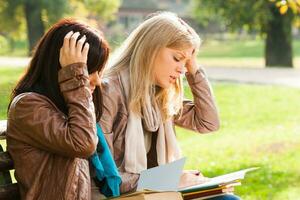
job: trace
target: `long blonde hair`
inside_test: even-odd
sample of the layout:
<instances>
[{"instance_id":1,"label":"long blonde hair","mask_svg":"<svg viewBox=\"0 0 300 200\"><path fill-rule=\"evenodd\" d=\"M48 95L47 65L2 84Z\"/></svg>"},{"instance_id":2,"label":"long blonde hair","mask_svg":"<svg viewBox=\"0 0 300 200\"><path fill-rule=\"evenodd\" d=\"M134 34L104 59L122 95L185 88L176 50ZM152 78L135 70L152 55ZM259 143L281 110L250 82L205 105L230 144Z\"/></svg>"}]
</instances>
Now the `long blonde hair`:
<instances>
[{"instance_id":1,"label":"long blonde hair","mask_svg":"<svg viewBox=\"0 0 300 200\"><path fill-rule=\"evenodd\" d=\"M134 112L142 116L141 107L145 105L147 98L157 102L161 111L162 118L165 120L178 113L182 105L183 93L182 82L181 78L177 80L173 87L157 90L155 86L153 68L154 61L159 51L165 47L174 49L183 50L191 47L198 49L200 42L200 38L194 30L182 20L173 13L167 12L159 12L161 13L156 13L139 25L128 37L114 55L106 75L109 76L119 72L125 68L129 68L130 78L130 88L129 109Z\"/></svg>"}]
</instances>

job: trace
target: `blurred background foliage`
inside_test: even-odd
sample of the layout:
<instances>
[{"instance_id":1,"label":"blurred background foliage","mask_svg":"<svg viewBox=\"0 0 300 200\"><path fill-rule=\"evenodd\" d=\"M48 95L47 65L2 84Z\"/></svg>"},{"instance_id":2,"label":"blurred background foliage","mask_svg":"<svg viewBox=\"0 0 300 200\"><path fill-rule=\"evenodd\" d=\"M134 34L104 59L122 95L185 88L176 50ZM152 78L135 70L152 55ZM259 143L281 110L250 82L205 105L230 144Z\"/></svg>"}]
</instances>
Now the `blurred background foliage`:
<instances>
[{"instance_id":1,"label":"blurred background foliage","mask_svg":"<svg viewBox=\"0 0 300 200\"><path fill-rule=\"evenodd\" d=\"M221 26L225 31L236 32L245 32L249 34L259 34L260 38L264 40L265 46L264 50L265 66L271 66L293 67L292 31L294 26L298 30L300 3L300 1L296 0L282 0L278 1L274 0L249 0L245 1L241 0L225 0L227 1L219 0L210 1L202 0L194 0L194 15L199 24L207 26L211 23L217 24L220 28ZM200 8L202 12L199 12Z\"/></svg>"},{"instance_id":2,"label":"blurred background foliage","mask_svg":"<svg viewBox=\"0 0 300 200\"><path fill-rule=\"evenodd\" d=\"M15 48L19 47L20 41L26 42L26 47L28 48L27 53L30 53L39 39L51 25L61 18L64 17L72 17L80 19L84 19L92 25L100 27L116 17L112 14L116 12L120 5L120 0L112 0L108 1L104 0L71 0L67 1L63 0L54 0L50 1L46 0L41 0L37 1L33 0L2 0L0 3L0 19L1 17L0 26L0 35L2 36L2 40L7 40L8 52L14 52Z\"/></svg>"},{"instance_id":3,"label":"blurred background foliage","mask_svg":"<svg viewBox=\"0 0 300 200\"><path fill-rule=\"evenodd\" d=\"M299 29L300 22L299 13L300 0L249 0L245 1L241 0L215 0L213 1L201 0L112 0L108 1L104 0L54 0L50 1L46 0L2 0L0 3L0 45L1 46L0 55L17 56L26 56L30 54L36 43L43 34L54 22L63 17L71 17L83 19L92 25L103 30L113 48L117 47L131 31L135 27L151 13L165 10L174 12L187 21L196 29L204 40L204 45L213 44L209 41L217 41L222 45L222 41L233 41L229 44L235 45L235 41L255 41L259 45L254 47L261 51L265 66L295 67L293 58L299 56L298 50L293 47L293 42L297 43L300 36ZM241 46L247 50L243 57L252 57L251 53L248 55L247 46ZM216 57L221 53L222 47L216 52Z\"/></svg>"}]
</instances>

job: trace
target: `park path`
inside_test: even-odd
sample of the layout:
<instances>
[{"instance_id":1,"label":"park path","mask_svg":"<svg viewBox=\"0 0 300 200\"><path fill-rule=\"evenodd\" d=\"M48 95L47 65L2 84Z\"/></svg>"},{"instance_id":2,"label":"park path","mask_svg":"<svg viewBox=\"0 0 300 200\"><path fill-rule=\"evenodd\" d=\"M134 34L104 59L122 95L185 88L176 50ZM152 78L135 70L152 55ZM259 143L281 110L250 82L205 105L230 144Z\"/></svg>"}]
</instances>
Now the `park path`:
<instances>
[{"instance_id":1,"label":"park path","mask_svg":"<svg viewBox=\"0 0 300 200\"><path fill-rule=\"evenodd\" d=\"M3 67L22 67L28 65L28 64L30 60L30 58L28 57L2 57L1 55L0 60L0 68Z\"/></svg>"},{"instance_id":2,"label":"park path","mask_svg":"<svg viewBox=\"0 0 300 200\"><path fill-rule=\"evenodd\" d=\"M205 69L210 80L215 81L235 82L239 83L260 84L267 84L287 86L300 88L300 68L295 69L277 68L241 68L233 67L235 68L225 67L206 67ZM4 66L7 67L15 67L26 66L29 62L30 58L14 57L0 57L0 68Z\"/></svg>"},{"instance_id":3,"label":"park path","mask_svg":"<svg viewBox=\"0 0 300 200\"><path fill-rule=\"evenodd\" d=\"M300 69L280 68L231 68L225 67L227 68L217 67L207 67L206 70L208 76L210 80L215 81L222 81L243 83L256 84L263 84L278 85L294 87L300 88Z\"/></svg>"}]
</instances>

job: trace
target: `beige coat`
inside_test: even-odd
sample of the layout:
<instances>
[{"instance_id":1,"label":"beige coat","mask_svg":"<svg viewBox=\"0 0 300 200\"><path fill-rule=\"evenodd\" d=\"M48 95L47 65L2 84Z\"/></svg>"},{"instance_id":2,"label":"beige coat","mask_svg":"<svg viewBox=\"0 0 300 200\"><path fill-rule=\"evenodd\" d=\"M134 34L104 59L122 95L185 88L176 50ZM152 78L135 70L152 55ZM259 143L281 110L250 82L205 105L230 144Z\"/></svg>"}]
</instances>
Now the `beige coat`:
<instances>
[{"instance_id":1,"label":"beige coat","mask_svg":"<svg viewBox=\"0 0 300 200\"><path fill-rule=\"evenodd\" d=\"M60 111L46 96L31 92L21 94L14 98L10 108L8 116L7 139L7 148L14 162L15 170L15 174L20 190L22 199L31 200L43 199L44 200L63 200L67 199L78 200L87 200L91 199L91 185L88 158L95 152L98 139L96 134L95 115L94 106L89 88L88 73L85 64L78 63L62 68L59 72L59 79L61 91L69 109L69 115L67 116Z\"/></svg>"},{"instance_id":2,"label":"beige coat","mask_svg":"<svg viewBox=\"0 0 300 200\"><path fill-rule=\"evenodd\" d=\"M119 75L117 75L103 79L103 102L104 110L101 118L100 123L117 165L122 178L121 192L123 193L135 190L139 175L129 173L124 170L124 161L125 135L128 116L127 100L125 99L125 95L123 87L121 84ZM207 79L203 70L199 69L195 75L185 74L193 94L194 102L186 99L183 103L182 116L174 116L174 124L200 133L206 133L214 131L219 128L219 119L217 110L211 90Z\"/></svg>"}]
</instances>

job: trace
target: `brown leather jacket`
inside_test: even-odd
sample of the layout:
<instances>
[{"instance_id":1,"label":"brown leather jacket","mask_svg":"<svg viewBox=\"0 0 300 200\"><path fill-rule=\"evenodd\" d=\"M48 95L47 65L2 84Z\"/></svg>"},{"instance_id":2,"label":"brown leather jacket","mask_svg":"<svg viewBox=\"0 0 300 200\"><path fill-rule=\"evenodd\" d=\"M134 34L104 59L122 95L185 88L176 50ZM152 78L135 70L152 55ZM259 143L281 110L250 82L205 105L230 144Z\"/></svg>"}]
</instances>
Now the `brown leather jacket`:
<instances>
[{"instance_id":1,"label":"brown leather jacket","mask_svg":"<svg viewBox=\"0 0 300 200\"><path fill-rule=\"evenodd\" d=\"M123 87L120 81L120 75L116 75L111 77L110 77L103 80L102 90L103 96L103 106L104 108L100 123L107 140L122 178L121 191L123 193L134 190L136 188L139 175L129 173L124 170L124 165L125 135L128 117L128 108ZM186 100L183 103L182 116L174 116L174 124L197 132L204 133L215 131L219 128L219 117L210 86L203 70L199 69L195 75L186 74L187 80L193 94L194 101ZM156 156L155 152L153 155ZM151 159L154 160L157 158Z\"/></svg>"},{"instance_id":2,"label":"brown leather jacket","mask_svg":"<svg viewBox=\"0 0 300 200\"><path fill-rule=\"evenodd\" d=\"M91 199L89 165L87 158L95 152L98 139L96 134L94 106L89 88L88 74L86 65L82 63L76 63L60 69L58 77L61 91L69 110L68 116L64 115L47 97L36 93L23 93L14 98L10 108L8 116L7 139L7 148L14 162L15 170L15 176L19 186L22 199L31 200L35 200L39 199L44 200L87 200Z\"/></svg>"}]
</instances>

